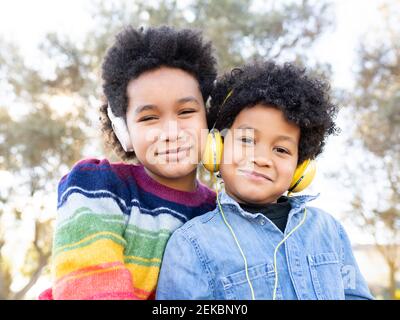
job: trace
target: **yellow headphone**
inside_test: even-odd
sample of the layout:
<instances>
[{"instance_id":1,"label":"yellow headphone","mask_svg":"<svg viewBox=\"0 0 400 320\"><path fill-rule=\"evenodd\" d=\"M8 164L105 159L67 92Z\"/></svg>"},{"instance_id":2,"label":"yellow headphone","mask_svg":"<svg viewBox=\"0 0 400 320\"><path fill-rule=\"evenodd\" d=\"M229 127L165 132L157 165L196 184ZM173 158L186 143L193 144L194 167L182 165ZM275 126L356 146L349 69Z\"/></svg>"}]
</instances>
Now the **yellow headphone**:
<instances>
[{"instance_id":1,"label":"yellow headphone","mask_svg":"<svg viewBox=\"0 0 400 320\"><path fill-rule=\"evenodd\" d=\"M219 167L221 162L223 150L223 143L222 138L220 133L217 129L213 128L209 133L207 137L205 149L202 158L202 162L205 168L211 173L219 171ZM311 183L315 175L316 171L316 165L315 160L308 159L298 165L296 169L291 183L288 192L291 193L296 193L301 191L308 187Z\"/></svg>"}]
</instances>

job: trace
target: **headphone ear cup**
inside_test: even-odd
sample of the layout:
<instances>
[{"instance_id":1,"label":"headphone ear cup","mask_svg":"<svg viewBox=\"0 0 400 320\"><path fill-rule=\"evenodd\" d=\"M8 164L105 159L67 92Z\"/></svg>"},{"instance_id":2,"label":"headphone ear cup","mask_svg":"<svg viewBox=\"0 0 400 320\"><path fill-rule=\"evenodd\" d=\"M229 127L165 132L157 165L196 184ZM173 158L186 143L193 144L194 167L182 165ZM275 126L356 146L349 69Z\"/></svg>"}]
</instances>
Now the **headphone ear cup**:
<instances>
[{"instance_id":1,"label":"headphone ear cup","mask_svg":"<svg viewBox=\"0 0 400 320\"><path fill-rule=\"evenodd\" d=\"M133 148L129 134L128 128L127 127L125 123L122 119L118 119L117 121L112 122L112 125L114 132L118 139L121 144L121 145L125 152L132 152Z\"/></svg>"},{"instance_id":2,"label":"headphone ear cup","mask_svg":"<svg viewBox=\"0 0 400 320\"><path fill-rule=\"evenodd\" d=\"M223 144L222 137L220 133L217 129L212 129L209 133L207 137L205 148L202 157L202 162L204 167L211 173L219 171L219 167L221 162L223 150Z\"/></svg>"},{"instance_id":3,"label":"headphone ear cup","mask_svg":"<svg viewBox=\"0 0 400 320\"><path fill-rule=\"evenodd\" d=\"M125 152L132 152L133 150L133 146L130 138L128 129L124 118L122 117L117 117L113 114L110 106L108 104L107 113L109 118L111 122L113 130L121 145Z\"/></svg>"},{"instance_id":4,"label":"headphone ear cup","mask_svg":"<svg viewBox=\"0 0 400 320\"><path fill-rule=\"evenodd\" d=\"M316 162L315 160L307 159L301 164L297 167L295 172L291 183L289 188L289 192L294 193L296 193L302 191L308 187L310 185L314 178L316 171Z\"/></svg>"}]
</instances>

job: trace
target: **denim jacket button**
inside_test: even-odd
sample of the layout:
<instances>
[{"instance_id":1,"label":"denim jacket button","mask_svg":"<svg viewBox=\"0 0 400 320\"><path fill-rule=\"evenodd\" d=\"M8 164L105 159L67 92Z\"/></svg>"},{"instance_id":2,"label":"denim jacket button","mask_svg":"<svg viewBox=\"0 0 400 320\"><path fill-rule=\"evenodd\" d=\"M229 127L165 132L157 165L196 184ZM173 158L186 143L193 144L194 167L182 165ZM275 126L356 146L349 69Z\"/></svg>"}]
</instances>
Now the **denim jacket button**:
<instances>
[{"instance_id":1,"label":"denim jacket button","mask_svg":"<svg viewBox=\"0 0 400 320\"><path fill-rule=\"evenodd\" d=\"M266 222L265 219L261 218L260 221L261 226L262 225L265 225Z\"/></svg>"}]
</instances>

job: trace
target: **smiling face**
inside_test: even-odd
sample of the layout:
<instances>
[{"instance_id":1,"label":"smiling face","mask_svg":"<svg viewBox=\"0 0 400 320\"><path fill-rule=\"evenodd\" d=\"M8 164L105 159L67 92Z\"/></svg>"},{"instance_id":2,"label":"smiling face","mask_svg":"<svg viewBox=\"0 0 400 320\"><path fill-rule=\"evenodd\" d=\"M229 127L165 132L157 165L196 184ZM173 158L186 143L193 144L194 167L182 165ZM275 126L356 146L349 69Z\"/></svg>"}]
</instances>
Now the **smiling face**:
<instances>
[{"instance_id":1,"label":"smiling face","mask_svg":"<svg viewBox=\"0 0 400 320\"><path fill-rule=\"evenodd\" d=\"M281 111L274 107L258 104L251 107L243 109L237 116L224 140L224 150L220 168L220 172L225 184L226 192L233 198L240 203L261 204L274 203L289 187L297 165L298 155L298 147L300 136L300 130L298 126L287 121Z\"/></svg>"},{"instance_id":2,"label":"smiling face","mask_svg":"<svg viewBox=\"0 0 400 320\"><path fill-rule=\"evenodd\" d=\"M204 103L198 82L192 75L180 69L165 67L149 71L130 81L127 90L128 101L127 118L127 123L136 156L153 178L168 186L173 180L177 189L186 189L180 185L180 179L186 179L193 184L196 176L196 170L202 151L200 142L207 134L207 127Z\"/></svg>"}]
</instances>

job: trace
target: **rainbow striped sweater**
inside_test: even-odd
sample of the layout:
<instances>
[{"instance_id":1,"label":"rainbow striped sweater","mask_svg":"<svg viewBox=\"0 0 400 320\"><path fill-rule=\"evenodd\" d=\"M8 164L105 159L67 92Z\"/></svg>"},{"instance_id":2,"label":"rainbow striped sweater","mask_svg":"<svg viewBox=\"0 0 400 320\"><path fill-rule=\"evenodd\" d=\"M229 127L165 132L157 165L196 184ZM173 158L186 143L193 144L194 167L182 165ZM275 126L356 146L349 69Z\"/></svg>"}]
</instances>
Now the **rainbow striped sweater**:
<instances>
[{"instance_id":1,"label":"rainbow striped sweater","mask_svg":"<svg viewBox=\"0 0 400 320\"><path fill-rule=\"evenodd\" d=\"M53 245L52 264L53 285L52 292L53 299L150 299L154 298L162 258L167 241L174 230L192 218L215 209L215 193L199 182L196 192L184 192L169 188L157 182L147 175L143 166L120 163L111 163L107 160L87 159L77 163L69 173L61 179L58 189L57 219Z\"/></svg>"}]
</instances>

